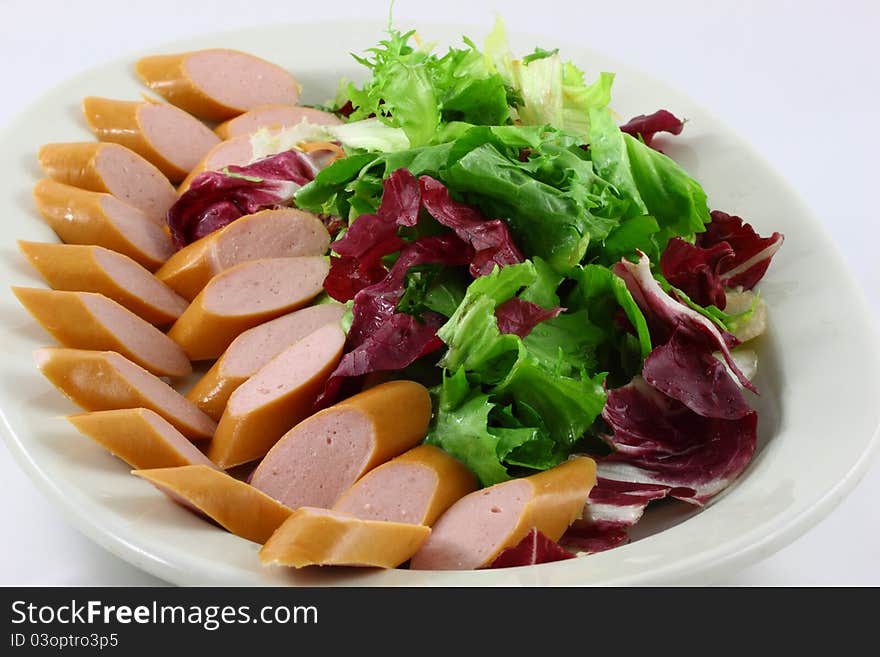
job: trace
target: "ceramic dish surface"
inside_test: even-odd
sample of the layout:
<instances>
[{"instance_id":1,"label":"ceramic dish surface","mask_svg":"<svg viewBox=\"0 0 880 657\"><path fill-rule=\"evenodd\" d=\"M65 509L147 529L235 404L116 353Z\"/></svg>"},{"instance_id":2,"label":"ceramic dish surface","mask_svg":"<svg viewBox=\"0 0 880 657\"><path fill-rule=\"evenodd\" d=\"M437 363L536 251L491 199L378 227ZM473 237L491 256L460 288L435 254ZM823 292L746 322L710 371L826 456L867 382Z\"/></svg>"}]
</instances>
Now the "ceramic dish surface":
<instances>
[{"instance_id":1,"label":"ceramic dish surface","mask_svg":"<svg viewBox=\"0 0 880 657\"><path fill-rule=\"evenodd\" d=\"M32 351L52 342L14 298L10 285L44 286L17 250L16 240L58 241L34 209L30 190L40 175L35 154L43 143L94 139L81 116L81 98L91 95L137 100L144 91L132 69L139 56L225 46L253 53L292 70L304 87L303 103L322 103L334 96L340 77L359 80L365 73L349 55L373 46L382 36L382 23L271 25L166 44L83 73L52 90L2 132L4 156L0 162L0 189L7 214L0 238L2 375L0 379L0 406L3 438L23 469L76 527L113 553L163 580L182 585L466 586L704 584L765 557L790 542L832 510L866 470L876 443L880 418L877 335L858 287L822 226L783 177L748 144L684 94L601 54L541 37L510 35L513 52L525 54L539 44L551 43L592 77L601 70L616 72L612 107L622 119L664 108L689 120L682 135L664 140L661 148L704 185L711 207L744 217L761 234L783 232L786 241L759 287L769 309L770 327L756 345L760 358L756 384L762 395L749 399L759 413L759 449L743 476L702 510L677 502L652 508L632 532L633 542L603 553L538 566L466 572L438 572L344 568L293 570L262 566L257 556L259 545L234 536L174 505L147 483L129 474L129 467L77 432L63 417L78 410L37 371ZM462 33L480 42L488 30L466 26L418 25L421 36L442 45L459 44Z\"/></svg>"}]
</instances>

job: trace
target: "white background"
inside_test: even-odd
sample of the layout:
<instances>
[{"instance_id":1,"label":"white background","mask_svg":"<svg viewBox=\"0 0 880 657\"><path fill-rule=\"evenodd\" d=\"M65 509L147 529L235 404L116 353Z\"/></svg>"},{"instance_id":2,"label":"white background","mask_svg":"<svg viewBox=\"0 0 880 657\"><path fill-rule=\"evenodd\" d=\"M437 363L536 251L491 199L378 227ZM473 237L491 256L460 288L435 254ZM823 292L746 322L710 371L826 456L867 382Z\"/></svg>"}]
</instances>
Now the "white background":
<instances>
[{"instance_id":1,"label":"white background","mask_svg":"<svg viewBox=\"0 0 880 657\"><path fill-rule=\"evenodd\" d=\"M538 45L550 47L566 42L588 46L646 71L692 96L753 144L787 177L825 224L862 284L877 319L880 314L880 221L876 199L880 189L880 90L879 4L873 0L804 1L742 0L723 2L674 0L629 2L623 0L521 1L448 0L425 2L397 0L394 11L396 26L429 32L430 20L473 24L484 34L499 12L510 30L543 35ZM187 36L268 23L336 19L385 19L389 3L363 0L253 2L165 0L128 1L0 0L1 127L55 84L84 69L138 50ZM137 570L97 546L71 528L20 471L4 448L0 448L0 480L4 498L4 522L0 524L0 585L158 585L162 582ZM792 544L768 558L717 583L725 585L880 585L880 464L875 463L859 485L830 516ZM815 412L834 413L833 395L846 394L846 388L829 391L829 407Z\"/></svg>"}]
</instances>

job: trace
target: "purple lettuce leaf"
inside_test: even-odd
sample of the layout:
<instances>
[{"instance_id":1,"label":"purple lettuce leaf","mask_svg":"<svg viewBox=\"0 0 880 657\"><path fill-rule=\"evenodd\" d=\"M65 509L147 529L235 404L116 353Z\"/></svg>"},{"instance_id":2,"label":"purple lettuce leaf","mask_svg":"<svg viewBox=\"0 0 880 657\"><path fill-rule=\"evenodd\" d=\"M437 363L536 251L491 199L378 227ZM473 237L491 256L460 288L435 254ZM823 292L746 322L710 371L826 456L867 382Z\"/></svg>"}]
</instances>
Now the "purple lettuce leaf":
<instances>
[{"instance_id":1,"label":"purple lettuce leaf","mask_svg":"<svg viewBox=\"0 0 880 657\"><path fill-rule=\"evenodd\" d=\"M638 115L620 127L621 131L637 138L641 137L646 145L651 146L654 136L659 132L666 132L675 135L680 134L684 126L684 122L665 109L661 109L649 115Z\"/></svg>"},{"instance_id":2,"label":"purple lettuce leaf","mask_svg":"<svg viewBox=\"0 0 880 657\"><path fill-rule=\"evenodd\" d=\"M696 348L676 331L667 342L653 349L643 364L642 376L651 386L668 396L679 401L692 411L704 417L732 420L740 419L752 411L736 381L731 378L724 364L707 349Z\"/></svg>"},{"instance_id":3,"label":"purple lettuce leaf","mask_svg":"<svg viewBox=\"0 0 880 657\"><path fill-rule=\"evenodd\" d=\"M565 549L538 530L533 528L517 545L502 551L487 568L502 568L540 564L573 558L577 556Z\"/></svg>"},{"instance_id":4,"label":"purple lettuce leaf","mask_svg":"<svg viewBox=\"0 0 880 657\"><path fill-rule=\"evenodd\" d=\"M636 524L642 517L645 509L651 501L665 497L669 494L670 488L664 485L597 478L596 484L591 491L583 518L574 522L559 542L564 546L588 553L601 552L629 542L628 528Z\"/></svg>"},{"instance_id":5,"label":"purple lettuce leaf","mask_svg":"<svg viewBox=\"0 0 880 657\"><path fill-rule=\"evenodd\" d=\"M727 364L742 385L753 392L758 392L750 381L744 376L730 355L730 346L735 346L738 342L731 334L722 334L715 324L699 313L665 293L652 274L648 257L640 251L638 263L632 263L624 259L614 266L613 271L622 278L637 304L645 315L654 344L663 344L669 340L673 332L678 331L681 338L712 351L719 351Z\"/></svg>"},{"instance_id":6,"label":"purple lettuce leaf","mask_svg":"<svg viewBox=\"0 0 880 657\"><path fill-rule=\"evenodd\" d=\"M337 367L326 382L324 389L315 404L315 411L335 403L346 380L377 372L401 370L419 358L441 347L442 343L436 335L437 330L446 320L443 316L427 312L421 321L410 315L403 313L395 313L382 322L376 330L367 336L354 348L344 354Z\"/></svg>"},{"instance_id":7,"label":"purple lettuce leaf","mask_svg":"<svg viewBox=\"0 0 880 657\"><path fill-rule=\"evenodd\" d=\"M741 286L745 289L752 289L764 276L772 258L782 245L785 236L775 231L770 237L762 237L755 232L752 226L744 222L742 218L715 210L710 213L711 221L706 226L706 232L697 234L696 243L701 248L711 248L725 242L733 251L733 257L725 259L720 276L723 284L728 287Z\"/></svg>"},{"instance_id":8,"label":"purple lettuce leaf","mask_svg":"<svg viewBox=\"0 0 880 657\"><path fill-rule=\"evenodd\" d=\"M447 188L440 182L428 176L422 176L418 179L421 186L421 197L425 210L440 223L452 229L460 238L474 249L475 254L470 266L471 274L475 277L490 274L495 266L503 267L508 264L516 264L524 261L524 257L512 239L507 224L499 219L488 221L474 208L457 202L452 199Z\"/></svg>"},{"instance_id":9,"label":"purple lettuce leaf","mask_svg":"<svg viewBox=\"0 0 880 657\"><path fill-rule=\"evenodd\" d=\"M312 180L317 172L316 167L307 154L294 150L273 155L245 166L230 166L221 171L209 171L196 176L189 187L169 209L166 219L173 241L177 248L181 248L227 225L240 217L264 209L290 205L296 191L303 185Z\"/></svg>"},{"instance_id":10,"label":"purple lettuce leaf","mask_svg":"<svg viewBox=\"0 0 880 657\"><path fill-rule=\"evenodd\" d=\"M691 300L702 306L714 305L723 310L727 302L721 273L726 263L735 255L733 249L725 242L720 242L707 248L696 246L678 237L670 239L660 259L661 271L668 282L685 293Z\"/></svg>"},{"instance_id":11,"label":"purple lettuce leaf","mask_svg":"<svg viewBox=\"0 0 880 657\"><path fill-rule=\"evenodd\" d=\"M556 317L563 312L564 308L558 307L550 309L546 309L532 302L517 297L513 297L496 307L495 314L499 332L503 334L514 334L521 338L525 338L537 324Z\"/></svg>"}]
</instances>

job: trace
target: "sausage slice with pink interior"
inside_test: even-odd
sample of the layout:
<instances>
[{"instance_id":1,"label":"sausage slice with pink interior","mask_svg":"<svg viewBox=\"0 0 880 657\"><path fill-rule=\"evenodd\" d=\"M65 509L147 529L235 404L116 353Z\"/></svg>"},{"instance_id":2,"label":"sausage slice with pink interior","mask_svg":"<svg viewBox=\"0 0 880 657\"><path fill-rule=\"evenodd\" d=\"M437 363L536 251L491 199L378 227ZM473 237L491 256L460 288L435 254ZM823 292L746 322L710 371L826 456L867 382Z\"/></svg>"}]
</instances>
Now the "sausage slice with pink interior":
<instances>
[{"instance_id":1,"label":"sausage slice with pink interior","mask_svg":"<svg viewBox=\"0 0 880 657\"><path fill-rule=\"evenodd\" d=\"M313 214L290 208L262 210L250 215L244 216L177 251L156 273L157 277L183 297L193 299L213 277L230 268L243 262L265 258L305 256L319 256L326 253L330 242L330 236L323 223Z\"/></svg>"},{"instance_id":2,"label":"sausage slice with pink interior","mask_svg":"<svg viewBox=\"0 0 880 657\"><path fill-rule=\"evenodd\" d=\"M334 505L334 510L351 514L362 519L388 521L426 525L433 525L437 518L457 500L479 488L476 477L464 464L437 447L430 445L420 445L371 470L357 481Z\"/></svg>"},{"instance_id":3,"label":"sausage slice with pink interior","mask_svg":"<svg viewBox=\"0 0 880 657\"><path fill-rule=\"evenodd\" d=\"M104 351L114 351L158 376L180 377L190 374L192 370L190 362L181 348L158 329L111 299L97 293L50 290L38 288L12 287L19 300L43 328L65 347Z\"/></svg>"},{"instance_id":4,"label":"sausage slice with pink interior","mask_svg":"<svg viewBox=\"0 0 880 657\"><path fill-rule=\"evenodd\" d=\"M140 210L160 224L164 225L166 214L177 198L177 192L164 174L152 164L133 151L119 144L102 142L47 144L40 149L38 157L40 166L49 178L61 183L86 190L111 194L121 201Z\"/></svg>"},{"instance_id":5,"label":"sausage slice with pink interior","mask_svg":"<svg viewBox=\"0 0 880 657\"><path fill-rule=\"evenodd\" d=\"M177 188L177 192L179 196L187 191L196 176L207 171L218 171L230 166L244 166L250 163L254 158L254 151L249 134L230 138L215 145L191 168Z\"/></svg>"},{"instance_id":6,"label":"sausage slice with pink interior","mask_svg":"<svg viewBox=\"0 0 880 657\"><path fill-rule=\"evenodd\" d=\"M248 53L229 49L206 49L187 53L150 56L140 59L136 65L137 73L144 83L168 101L194 115L212 121L224 121L259 106L272 104L295 105L299 98L301 87L295 78L285 69Z\"/></svg>"},{"instance_id":7,"label":"sausage slice with pink interior","mask_svg":"<svg viewBox=\"0 0 880 657\"><path fill-rule=\"evenodd\" d=\"M170 236L162 226L136 207L126 204L111 194L89 191L48 179L43 179L36 184L33 191L33 197L38 210L48 224L65 243L100 246L124 254L151 271L157 269L175 251Z\"/></svg>"},{"instance_id":8,"label":"sausage slice with pink interior","mask_svg":"<svg viewBox=\"0 0 880 657\"><path fill-rule=\"evenodd\" d=\"M431 531L429 527L415 524L361 519L345 513L320 508L302 507L292 512L282 525L278 527L260 551L259 556L263 563L299 568L314 565L326 565L394 568L405 562L415 553L428 537Z\"/></svg>"},{"instance_id":9,"label":"sausage slice with pink interior","mask_svg":"<svg viewBox=\"0 0 880 657\"><path fill-rule=\"evenodd\" d=\"M269 540L273 533L291 514L291 510L246 483L207 465L190 465L178 467L136 470L131 473L148 481L173 500L192 511L209 518L231 533L251 541L262 544Z\"/></svg>"},{"instance_id":10,"label":"sausage slice with pink interior","mask_svg":"<svg viewBox=\"0 0 880 657\"><path fill-rule=\"evenodd\" d=\"M211 438L216 428L215 422L164 381L115 352L46 347L36 351L34 355L37 365L46 378L74 403L87 411L98 411L128 408L146 408L159 414L190 440Z\"/></svg>"},{"instance_id":11,"label":"sausage slice with pink interior","mask_svg":"<svg viewBox=\"0 0 880 657\"><path fill-rule=\"evenodd\" d=\"M259 370L284 350L326 324L339 325L346 307L337 303L324 303L302 309L262 324L239 335L210 369L187 393L187 397L212 418L219 420L232 393Z\"/></svg>"},{"instance_id":12,"label":"sausage slice with pink interior","mask_svg":"<svg viewBox=\"0 0 880 657\"><path fill-rule=\"evenodd\" d=\"M19 250L53 289L99 293L115 301L157 327L169 325L186 309L188 302L173 291L142 266L127 256L105 248L91 245L79 245L18 241Z\"/></svg>"},{"instance_id":13,"label":"sausage slice with pink interior","mask_svg":"<svg viewBox=\"0 0 880 657\"><path fill-rule=\"evenodd\" d=\"M253 109L235 118L229 120L217 126L214 131L220 138L225 139L242 136L250 136L263 127L271 130L290 127L299 124L304 120L313 125L338 125L343 122L334 114L313 108L305 107L278 105L265 105Z\"/></svg>"},{"instance_id":14,"label":"sausage slice with pink interior","mask_svg":"<svg viewBox=\"0 0 880 657\"><path fill-rule=\"evenodd\" d=\"M84 99L83 109L87 123L100 141L118 143L137 153L157 167L173 183L181 181L220 140L205 124L179 108L166 103L116 100L91 96Z\"/></svg>"},{"instance_id":15,"label":"sausage slice with pink interior","mask_svg":"<svg viewBox=\"0 0 880 657\"><path fill-rule=\"evenodd\" d=\"M324 257L304 256L287 258L268 258L245 262L222 272L211 280L169 330L168 335L183 348L189 358L194 361L219 358L237 336L250 328L304 306L322 291L323 281L329 270L329 265Z\"/></svg>"},{"instance_id":16,"label":"sausage slice with pink interior","mask_svg":"<svg viewBox=\"0 0 880 657\"><path fill-rule=\"evenodd\" d=\"M224 469L260 458L293 426L310 415L315 402L327 379L336 367L341 357L346 335L338 325L327 324L296 342L272 359L232 393L207 452L208 457Z\"/></svg>"},{"instance_id":17,"label":"sausage slice with pink interior","mask_svg":"<svg viewBox=\"0 0 880 657\"><path fill-rule=\"evenodd\" d=\"M197 464L216 467L201 451L168 422L155 412L144 408L132 408L82 413L68 416L68 420L82 433L134 468L162 468Z\"/></svg>"},{"instance_id":18,"label":"sausage slice with pink interior","mask_svg":"<svg viewBox=\"0 0 880 657\"><path fill-rule=\"evenodd\" d=\"M384 383L342 401L313 415L295 426L271 449L253 473L252 484L291 508L306 506L331 508L345 491L369 470L415 446L425 437L431 414L431 402L427 388L415 382L402 380Z\"/></svg>"},{"instance_id":19,"label":"sausage slice with pink interior","mask_svg":"<svg viewBox=\"0 0 880 657\"><path fill-rule=\"evenodd\" d=\"M558 540L571 523L582 515L585 503L595 482L595 461L586 457L576 457L558 466L528 477L503 482L472 493L460 499L447 510L433 526L432 534L410 561L410 568L418 570L471 570L489 565L502 550L515 546L534 528L552 540Z\"/></svg>"}]
</instances>

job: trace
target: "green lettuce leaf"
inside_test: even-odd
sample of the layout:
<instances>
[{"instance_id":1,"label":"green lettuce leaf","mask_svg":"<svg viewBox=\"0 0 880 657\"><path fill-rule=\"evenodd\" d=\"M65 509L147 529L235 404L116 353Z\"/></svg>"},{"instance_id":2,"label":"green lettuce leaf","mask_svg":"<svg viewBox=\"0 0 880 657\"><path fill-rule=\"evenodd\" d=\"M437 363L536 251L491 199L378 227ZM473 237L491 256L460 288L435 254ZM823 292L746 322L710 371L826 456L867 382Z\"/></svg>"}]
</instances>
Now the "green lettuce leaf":
<instances>
[{"instance_id":1,"label":"green lettuce leaf","mask_svg":"<svg viewBox=\"0 0 880 657\"><path fill-rule=\"evenodd\" d=\"M426 48L414 48L408 44L415 31L403 33L390 28L389 38L381 41L377 47L369 50L367 57L354 57L358 62L370 69L372 76L361 88L351 84L347 88L348 97L355 109L350 119L356 120L374 115L388 126L402 129L412 146L416 147L436 142L435 138L442 124L451 121L463 121L474 124L501 125L509 122L508 91L503 78L492 70L475 45L465 39L465 48L451 48L441 57Z\"/></svg>"},{"instance_id":2,"label":"green lettuce leaf","mask_svg":"<svg viewBox=\"0 0 880 657\"><path fill-rule=\"evenodd\" d=\"M676 236L686 237L705 230L705 226L710 220L706 193L699 184L673 160L620 130L612 121L609 113L604 110L591 110L590 146L591 158L597 173L612 184L620 195L631 203L632 209L629 216L650 215L657 223L659 230L651 234L645 250L663 250L669 238Z\"/></svg>"},{"instance_id":3,"label":"green lettuce leaf","mask_svg":"<svg viewBox=\"0 0 880 657\"><path fill-rule=\"evenodd\" d=\"M464 369L460 369L451 375L445 372L439 391L435 391L437 402L437 413L425 441L442 449L468 466L485 487L511 478L498 455L498 446L501 438L488 431L489 414L495 406L490 400L489 395L471 387Z\"/></svg>"}]
</instances>

